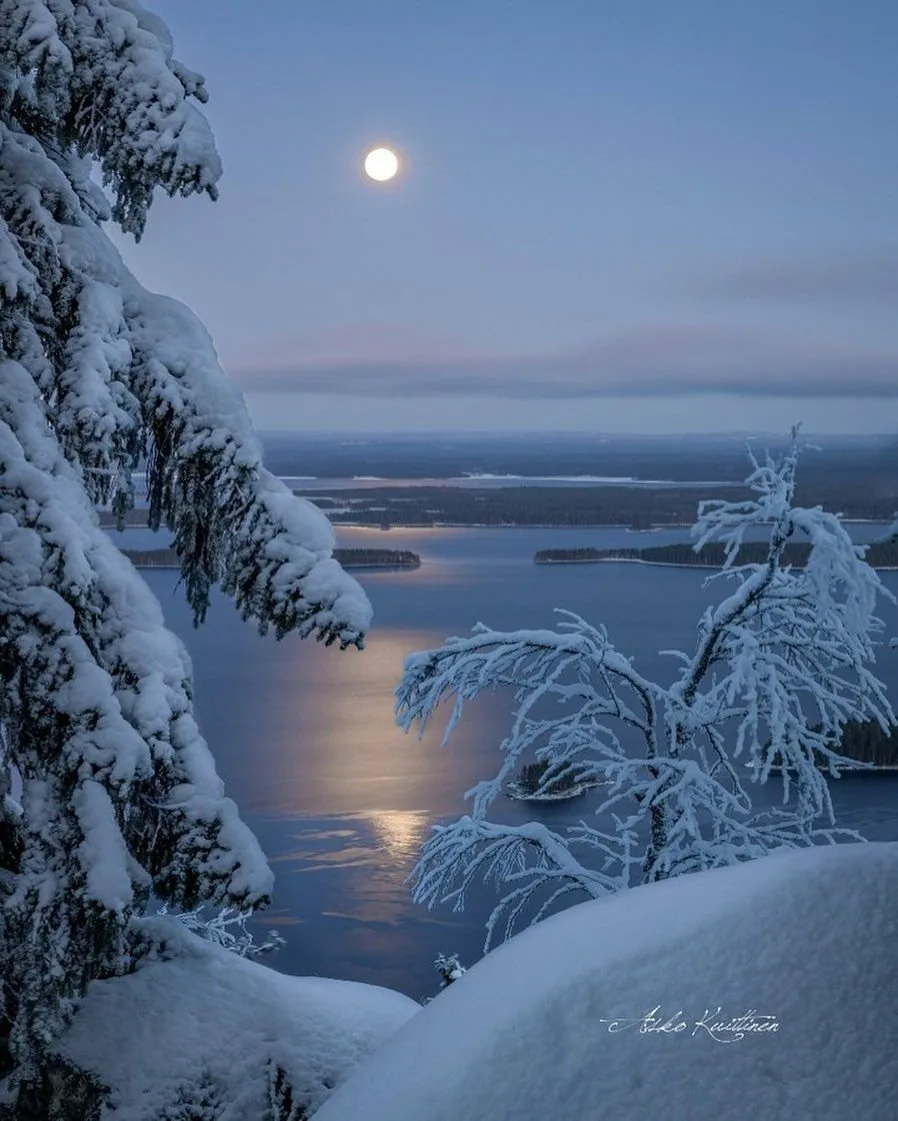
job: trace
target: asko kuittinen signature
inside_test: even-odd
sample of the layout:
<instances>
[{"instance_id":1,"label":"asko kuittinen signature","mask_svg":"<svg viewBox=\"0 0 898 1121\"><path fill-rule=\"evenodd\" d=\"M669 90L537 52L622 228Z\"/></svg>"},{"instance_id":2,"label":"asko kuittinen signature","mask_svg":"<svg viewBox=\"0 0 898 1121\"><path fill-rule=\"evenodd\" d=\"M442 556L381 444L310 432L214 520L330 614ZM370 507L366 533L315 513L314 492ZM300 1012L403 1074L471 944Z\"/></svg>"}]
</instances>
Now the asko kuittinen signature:
<instances>
[{"instance_id":1,"label":"asko kuittinen signature","mask_svg":"<svg viewBox=\"0 0 898 1121\"><path fill-rule=\"evenodd\" d=\"M606 1025L610 1033L633 1031L643 1035L678 1035L690 1038L705 1034L717 1043L735 1043L750 1035L764 1034L779 1031L779 1024L775 1015L759 1013L755 1008L735 1016L725 1013L721 1007L706 1008L700 1017L690 1017L681 1009L666 1017L663 1012L660 1004L642 1016L634 1017L602 1018L599 1022Z\"/></svg>"}]
</instances>

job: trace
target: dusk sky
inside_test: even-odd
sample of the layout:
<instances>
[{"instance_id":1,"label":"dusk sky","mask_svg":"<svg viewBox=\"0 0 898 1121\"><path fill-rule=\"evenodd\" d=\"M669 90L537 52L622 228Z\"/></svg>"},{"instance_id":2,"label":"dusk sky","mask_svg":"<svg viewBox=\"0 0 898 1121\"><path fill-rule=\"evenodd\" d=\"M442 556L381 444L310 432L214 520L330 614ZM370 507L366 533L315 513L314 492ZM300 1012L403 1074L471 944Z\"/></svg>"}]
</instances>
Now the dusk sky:
<instances>
[{"instance_id":1,"label":"dusk sky","mask_svg":"<svg viewBox=\"0 0 898 1121\"><path fill-rule=\"evenodd\" d=\"M315 429L568 429L641 432L784 428L799 419L812 431L886 432L898 426L898 1L722 0L284 0L153 1L173 31L178 58L207 76L210 116L225 166L220 201L158 199L140 246L117 239L143 284L185 300L204 320L260 427ZM377 143L395 148L404 164L396 181L377 185L361 175L361 158Z\"/></svg>"}]
</instances>

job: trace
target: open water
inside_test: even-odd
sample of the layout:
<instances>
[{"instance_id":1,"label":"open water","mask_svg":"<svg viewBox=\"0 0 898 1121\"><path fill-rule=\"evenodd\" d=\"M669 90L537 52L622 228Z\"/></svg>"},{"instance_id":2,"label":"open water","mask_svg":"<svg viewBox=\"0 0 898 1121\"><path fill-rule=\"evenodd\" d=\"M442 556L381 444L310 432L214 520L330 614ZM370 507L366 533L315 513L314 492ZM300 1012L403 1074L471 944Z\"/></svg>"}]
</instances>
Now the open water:
<instances>
[{"instance_id":1,"label":"open water","mask_svg":"<svg viewBox=\"0 0 898 1121\"><path fill-rule=\"evenodd\" d=\"M702 587L706 571L634 565L536 566L531 559L538 548L639 546L686 539L685 529L638 533L622 530L465 528L422 530L340 529L342 547L380 546L415 550L423 559L418 571L360 573L376 614L366 651L338 651L295 639L262 638L221 598L215 599L205 626L194 631L173 571L150 570L143 573L163 605L169 624L185 640L193 657L198 714L224 780L272 861L277 880L273 906L257 923L260 933L275 925L288 943L270 962L286 972L317 974L389 985L418 998L433 993L438 982L431 964L437 952L456 952L468 964L482 952L484 921L495 898L489 889L476 890L462 914L416 907L404 882L432 825L465 812L463 792L498 769L500 743L508 728L509 698L496 694L472 703L444 750L436 728L420 742L393 724L393 693L406 655L468 631L478 620L500 629L554 625L553 607L566 607L607 626L611 640L646 674L672 680L677 662L657 651L691 648L700 611L720 592ZM878 840L898 840L898 774L846 776L831 785L840 823ZM542 808L503 800L501 815L510 822L540 818L556 828L579 821L589 810L589 798ZM898 708L898 654L882 649L879 669ZM136 548L166 544L143 530L129 530L123 540ZM889 634L898 634L898 610L883 605ZM871 540L880 527L853 526L857 541ZM898 594L898 573L888 572L882 581Z\"/></svg>"}]
</instances>

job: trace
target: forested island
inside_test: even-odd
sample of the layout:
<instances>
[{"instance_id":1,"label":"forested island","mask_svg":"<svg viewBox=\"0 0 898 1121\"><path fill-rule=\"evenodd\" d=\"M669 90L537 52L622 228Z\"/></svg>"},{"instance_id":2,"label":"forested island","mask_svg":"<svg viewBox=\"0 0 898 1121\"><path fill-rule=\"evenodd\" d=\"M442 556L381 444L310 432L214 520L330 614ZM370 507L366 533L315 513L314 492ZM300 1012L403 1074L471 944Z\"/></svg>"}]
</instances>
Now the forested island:
<instances>
[{"instance_id":1,"label":"forested island","mask_svg":"<svg viewBox=\"0 0 898 1121\"><path fill-rule=\"evenodd\" d=\"M398 550L383 548L364 548L344 549L336 548L333 552L334 559L344 567L349 568L391 568L413 569L421 566L420 556L412 551L408 550Z\"/></svg>"},{"instance_id":2,"label":"forested island","mask_svg":"<svg viewBox=\"0 0 898 1121\"><path fill-rule=\"evenodd\" d=\"M718 542L710 543L697 550L688 542L641 548L617 548L599 549L590 547L540 550L533 556L536 564L558 564L627 561L661 565L683 566L720 569L724 562L724 546ZM865 557L872 567L882 569L898 569L898 540L870 544ZM766 559L768 546L766 542L746 542L740 548L736 563L761 563ZM785 563L800 568L806 564L810 549L809 543L793 543L786 546L784 555Z\"/></svg>"},{"instance_id":3,"label":"forested island","mask_svg":"<svg viewBox=\"0 0 898 1121\"><path fill-rule=\"evenodd\" d=\"M420 555L408 550L396 550L381 548L334 549L333 556L342 567L349 569L414 569L420 567ZM172 548L146 550L124 549L122 551L136 567L179 568L179 561L176 553Z\"/></svg>"},{"instance_id":4,"label":"forested island","mask_svg":"<svg viewBox=\"0 0 898 1121\"><path fill-rule=\"evenodd\" d=\"M515 800L539 802L544 801L561 801L575 798L598 786L606 785L605 780L577 780L570 770L558 772L554 777L550 772L550 765L548 761L542 760L523 765L515 779L506 785L506 795Z\"/></svg>"}]
</instances>

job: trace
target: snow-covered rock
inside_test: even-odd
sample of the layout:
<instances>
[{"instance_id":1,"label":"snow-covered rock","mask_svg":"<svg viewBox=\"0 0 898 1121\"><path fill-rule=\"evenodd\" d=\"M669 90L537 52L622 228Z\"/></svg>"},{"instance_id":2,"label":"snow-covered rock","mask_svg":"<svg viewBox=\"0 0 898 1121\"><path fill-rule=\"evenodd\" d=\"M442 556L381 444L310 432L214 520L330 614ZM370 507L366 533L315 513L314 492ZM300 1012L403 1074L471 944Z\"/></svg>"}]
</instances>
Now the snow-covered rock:
<instances>
[{"instance_id":1,"label":"snow-covered rock","mask_svg":"<svg viewBox=\"0 0 898 1121\"><path fill-rule=\"evenodd\" d=\"M175 955L146 963L134 974L94 983L57 1049L63 1058L93 1075L111 1091L102 1117L123 1121L153 1121L177 1115L176 1106L193 1105L197 1112L182 1116L214 1117L218 1121L270 1121L270 1099L288 1086L292 1102L310 1115L355 1066L421 1008L414 1001L394 991L370 985L312 977L288 977L181 930L169 919L169 949L176 943Z\"/></svg>"},{"instance_id":2,"label":"snow-covered rock","mask_svg":"<svg viewBox=\"0 0 898 1121\"><path fill-rule=\"evenodd\" d=\"M603 900L578 905L529 929L492 953L437 998L358 1069L315 1117L319 1121L669 1121L896 1121L898 1104L898 844L852 844L776 854L754 861L635 888Z\"/></svg>"}]
</instances>

